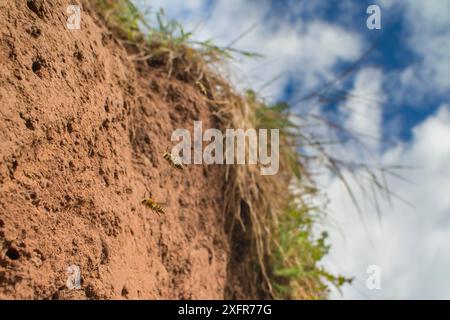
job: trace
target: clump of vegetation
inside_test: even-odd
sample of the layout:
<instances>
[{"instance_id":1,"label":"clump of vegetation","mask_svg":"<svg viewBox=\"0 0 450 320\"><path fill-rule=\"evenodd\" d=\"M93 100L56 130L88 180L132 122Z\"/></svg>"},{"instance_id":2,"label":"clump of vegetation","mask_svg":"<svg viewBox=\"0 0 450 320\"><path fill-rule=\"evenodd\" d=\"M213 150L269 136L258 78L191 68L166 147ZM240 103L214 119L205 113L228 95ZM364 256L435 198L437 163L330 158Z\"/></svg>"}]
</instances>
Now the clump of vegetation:
<instances>
[{"instance_id":1,"label":"clump of vegetation","mask_svg":"<svg viewBox=\"0 0 450 320\"><path fill-rule=\"evenodd\" d=\"M230 58L236 53L251 57L256 54L215 46L210 40L202 42L194 41L190 32L186 32L179 23L173 21L165 22L163 10L156 12L153 21L149 21L129 0L96 0L96 7L110 27L134 54L132 58L137 61L145 61L151 66L163 69L167 75L192 84L201 92L224 128L280 129L280 170L277 176L260 176L257 166L228 166L224 175L226 186L224 201L225 213L233 216L235 220L250 236L251 241L249 254L252 258L247 268L254 274L252 281L265 296L282 299L315 299L326 298L330 282L338 287L352 280L344 277L331 275L318 263L329 250L325 232L317 238L313 234L313 226L321 218L322 210L308 201L319 194L308 171L310 158L300 154L300 147L306 143L320 147L320 143L303 133L299 125L294 122L289 105L284 103L268 105L253 92L239 93L229 83L213 66ZM249 217L249 221L243 218L244 214ZM257 269L252 269L255 264Z\"/></svg>"},{"instance_id":2,"label":"clump of vegetation","mask_svg":"<svg viewBox=\"0 0 450 320\"><path fill-rule=\"evenodd\" d=\"M273 272L272 278L275 296L281 298L310 299L317 299L326 298L328 291L328 285L322 280L326 279L329 284L335 285L338 289L346 283L351 283L353 279L333 275L322 267L317 265L328 252L331 247L326 243L328 235L325 231L317 238L312 237L312 230L315 223L318 223L315 218L320 215L319 209L310 205L302 199L306 196L316 196L317 189L312 188L300 189L303 193L303 197L292 198L283 212L278 223L274 237L275 247L272 254Z\"/></svg>"},{"instance_id":3,"label":"clump of vegetation","mask_svg":"<svg viewBox=\"0 0 450 320\"><path fill-rule=\"evenodd\" d=\"M347 283L351 283L352 279L337 275L333 275L318 264L328 252L330 248L326 242L327 234L323 233L318 237L314 237L313 226L319 222L325 213L325 208L316 204L320 194L309 172L310 163L311 159L300 153L300 148L308 143L314 147L321 144L312 137L303 134L301 127L294 122L290 106L285 103L277 103L273 105L268 105L258 98L254 92L249 89L243 99L242 103L247 104L246 113L252 115L245 122L256 128L279 129L280 139L280 171L276 177L266 177L253 174L249 179L241 179L236 182L241 190L241 198L252 204L255 214L252 222L265 227L254 229L257 256L262 257L260 261L261 271L268 284L267 289L273 298L286 299L319 299L326 298L329 290L328 286L333 285L338 288ZM251 188L262 190L258 198L251 198L245 190ZM240 120L245 116L235 110L231 113ZM248 172L251 168L241 168Z\"/></svg>"},{"instance_id":4,"label":"clump of vegetation","mask_svg":"<svg viewBox=\"0 0 450 320\"><path fill-rule=\"evenodd\" d=\"M181 24L174 20L166 21L164 11L161 9L153 14L154 22L150 23L146 15L140 12L131 1L127 0L116 1L112 0L97 0L97 10L103 14L110 27L128 44L136 48L136 55L132 58L137 61L146 61L152 66L165 68L167 75L187 82L191 82L205 86L201 81L209 82L207 78L211 75L208 65L212 63L222 63L226 58L230 58L234 52L250 57L258 54L242 51L227 47L221 47L214 45L212 40L200 41L193 41L191 32L186 32Z\"/></svg>"}]
</instances>

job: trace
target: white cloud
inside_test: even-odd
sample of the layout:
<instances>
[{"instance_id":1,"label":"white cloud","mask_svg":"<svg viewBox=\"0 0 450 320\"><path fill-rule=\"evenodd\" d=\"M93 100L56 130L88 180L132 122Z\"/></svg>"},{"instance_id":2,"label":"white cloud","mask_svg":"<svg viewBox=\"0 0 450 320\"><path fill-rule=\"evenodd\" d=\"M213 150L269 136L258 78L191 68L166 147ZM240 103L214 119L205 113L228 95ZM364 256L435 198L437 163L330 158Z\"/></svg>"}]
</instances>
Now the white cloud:
<instances>
[{"instance_id":1,"label":"white cloud","mask_svg":"<svg viewBox=\"0 0 450 320\"><path fill-rule=\"evenodd\" d=\"M436 94L447 94L450 89L450 79L449 75L450 65L450 20L447 15L450 11L450 0L444 0L425 1L419 0L402 0L398 1L386 0L380 0L383 10L387 10L396 12L395 18L403 17L405 25L404 40L408 47L413 51L418 61L414 64L408 66L398 74L398 80L402 90L398 90L398 95L401 95L400 99L405 99L411 102L417 102L418 98L423 101L426 96L436 96Z\"/></svg>"},{"instance_id":2,"label":"white cloud","mask_svg":"<svg viewBox=\"0 0 450 320\"><path fill-rule=\"evenodd\" d=\"M382 154L381 161L383 165L398 164L415 167L402 173L411 183L390 178L389 184L390 188L413 204L413 207L395 200L392 207L384 203L381 209L382 215L380 224L374 209L365 208L363 219L367 227L365 228L345 191L337 180L332 180L327 189L331 202L332 217L341 229L333 228L329 239L333 245L331 254L324 263L337 272L357 276L355 285L344 288L344 298L376 298L399 299L430 298L450 298L449 274L450 257L447 252L450 245L450 199L447 194L450 189L450 115L450 108L443 104L436 113L414 128L413 138L410 144L400 144L387 150ZM365 283L367 278L366 267L373 264L380 266L382 273L382 290L367 290ZM357 190L357 198L364 199L362 193ZM341 297L335 293L334 298Z\"/></svg>"},{"instance_id":3,"label":"white cloud","mask_svg":"<svg viewBox=\"0 0 450 320\"><path fill-rule=\"evenodd\" d=\"M448 16L450 11L450 1L446 0L442 1L417 1L408 1L406 8L406 19L411 33L408 42L412 49L422 58L422 62L415 72L420 78L422 85L429 86L433 86L432 91L442 93L450 88L450 79L449 75L450 65L450 20Z\"/></svg>"}]
</instances>

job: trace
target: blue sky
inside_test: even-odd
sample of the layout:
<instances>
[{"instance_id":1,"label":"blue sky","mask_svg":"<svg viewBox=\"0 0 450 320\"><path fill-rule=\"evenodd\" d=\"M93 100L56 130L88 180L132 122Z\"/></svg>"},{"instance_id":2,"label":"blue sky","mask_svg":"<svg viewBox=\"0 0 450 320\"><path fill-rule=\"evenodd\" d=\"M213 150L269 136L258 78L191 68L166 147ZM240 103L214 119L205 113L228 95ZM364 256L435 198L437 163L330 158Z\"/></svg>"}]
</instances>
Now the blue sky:
<instances>
[{"instance_id":1,"label":"blue sky","mask_svg":"<svg viewBox=\"0 0 450 320\"><path fill-rule=\"evenodd\" d=\"M225 46L233 42L235 48L262 53L265 57L258 59L245 59L238 57L228 65L231 80L241 89L252 87L268 101L286 100L293 102L336 78L342 71L359 59L374 42L376 47L351 74L335 84L330 92L334 94L350 93L338 101L319 103L309 100L293 104L298 112L304 112L314 105L314 114L329 117L349 131L364 133L372 138L363 138L370 155L361 152L360 147L349 141L330 151L349 161L374 161L381 166L400 165L416 168L402 173L410 182L388 177L389 188L409 203L381 201L381 224L373 207L365 205L363 218L356 212L341 183L329 174L317 179L330 201L329 214L322 227L330 232L333 249L323 263L333 271L356 277L355 285L343 289L343 297L334 291L332 298L450 298L450 196L450 42L450 0L425 1L421 0L334 1L254 0L157 0L151 1L135 0L141 8L164 8L168 17L181 21L187 30L195 30L194 37L199 40L212 38L219 45ZM367 30L366 25L366 9L372 3L381 7L382 30ZM382 290L369 290L365 285L368 265L378 265L382 272ZM363 191L357 191L356 196L364 202ZM245 30L250 30L239 41L235 41ZM358 189L358 181L352 181L353 186ZM276 80L265 86L270 79Z\"/></svg>"}]
</instances>

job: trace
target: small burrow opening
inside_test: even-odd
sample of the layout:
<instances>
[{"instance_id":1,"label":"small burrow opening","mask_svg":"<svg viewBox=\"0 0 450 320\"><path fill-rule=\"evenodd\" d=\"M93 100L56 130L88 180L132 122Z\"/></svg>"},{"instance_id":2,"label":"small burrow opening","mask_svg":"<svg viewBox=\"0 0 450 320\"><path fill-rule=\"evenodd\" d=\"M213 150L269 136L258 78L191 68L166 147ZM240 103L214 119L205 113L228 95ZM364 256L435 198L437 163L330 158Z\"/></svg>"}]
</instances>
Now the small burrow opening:
<instances>
[{"instance_id":1,"label":"small burrow opening","mask_svg":"<svg viewBox=\"0 0 450 320\"><path fill-rule=\"evenodd\" d=\"M80 51L75 51L74 53L74 57L79 61L81 61L79 62L83 61L84 57L82 52Z\"/></svg>"},{"instance_id":2,"label":"small burrow opening","mask_svg":"<svg viewBox=\"0 0 450 320\"><path fill-rule=\"evenodd\" d=\"M27 119L25 122L25 125L28 129L33 130L35 129L34 125L31 119Z\"/></svg>"},{"instance_id":3,"label":"small burrow opening","mask_svg":"<svg viewBox=\"0 0 450 320\"><path fill-rule=\"evenodd\" d=\"M32 26L26 29L26 31L34 38L38 38L42 33L41 29L35 26Z\"/></svg>"},{"instance_id":4,"label":"small burrow opening","mask_svg":"<svg viewBox=\"0 0 450 320\"><path fill-rule=\"evenodd\" d=\"M38 17L43 18L43 14L44 12L43 8L43 4L41 1L37 0L27 0L27 5L30 10L35 13Z\"/></svg>"},{"instance_id":5,"label":"small burrow opening","mask_svg":"<svg viewBox=\"0 0 450 320\"><path fill-rule=\"evenodd\" d=\"M74 130L72 121L69 121L66 126L67 130L68 133L72 133Z\"/></svg>"},{"instance_id":6,"label":"small burrow opening","mask_svg":"<svg viewBox=\"0 0 450 320\"><path fill-rule=\"evenodd\" d=\"M15 172L18 166L18 161L15 159L13 159L11 163L8 167L10 177L13 178Z\"/></svg>"},{"instance_id":7,"label":"small burrow opening","mask_svg":"<svg viewBox=\"0 0 450 320\"><path fill-rule=\"evenodd\" d=\"M35 74L39 74L42 69L45 65L45 61L42 58L38 57L33 60L32 66L32 70Z\"/></svg>"},{"instance_id":8,"label":"small burrow opening","mask_svg":"<svg viewBox=\"0 0 450 320\"><path fill-rule=\"evenodd\" d=\"M18 260L20 256L20 254L18 250L12 247L10 248L6 251L6 255L9 259L14 260Z\"/></svg>"}]
</instances>

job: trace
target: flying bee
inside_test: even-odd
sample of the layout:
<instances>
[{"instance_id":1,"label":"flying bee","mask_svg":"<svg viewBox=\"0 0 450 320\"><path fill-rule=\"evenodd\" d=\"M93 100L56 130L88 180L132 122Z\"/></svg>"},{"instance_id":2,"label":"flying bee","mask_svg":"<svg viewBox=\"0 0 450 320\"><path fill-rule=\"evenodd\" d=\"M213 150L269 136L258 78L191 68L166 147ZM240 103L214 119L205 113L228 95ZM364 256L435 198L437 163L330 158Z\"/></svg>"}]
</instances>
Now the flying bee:
<instances>
[{"instance_id":1,"label":"flying bee","mask_svg":"<svg viewBox=\"0 0 450 320\"><path fill-rule=\"evenodd\" d=\"M196 83L196 84L199 88L203 95L208 96L208 92L207 92L206 88L203 83L197 80L195 83Z\"/></svg>"},{"instance_id":2,"label":"flying bee","mask_svg":"<svg viewBox=\"0 0 450 320\"><path fill-rule=\"evenodd\" d=\"M182 165L180 160L175 158L172 154L168 153L165 153L163 157L171 166L177 169L182 170L184 169L183 165Z\"/></svg>"},{"instance_id":3,"label":"flying bee","mask_svg":"<svg viewBox=\"0 0 450 320\"><path fill-rule=\"evenodd\" d=\"M165 212L164 208L159 204L156 202L151 198L144 198L144 199L141 203L147 207L151 209L155 212L159 214L164 214Z\"/></svg>"}]
</instances>

